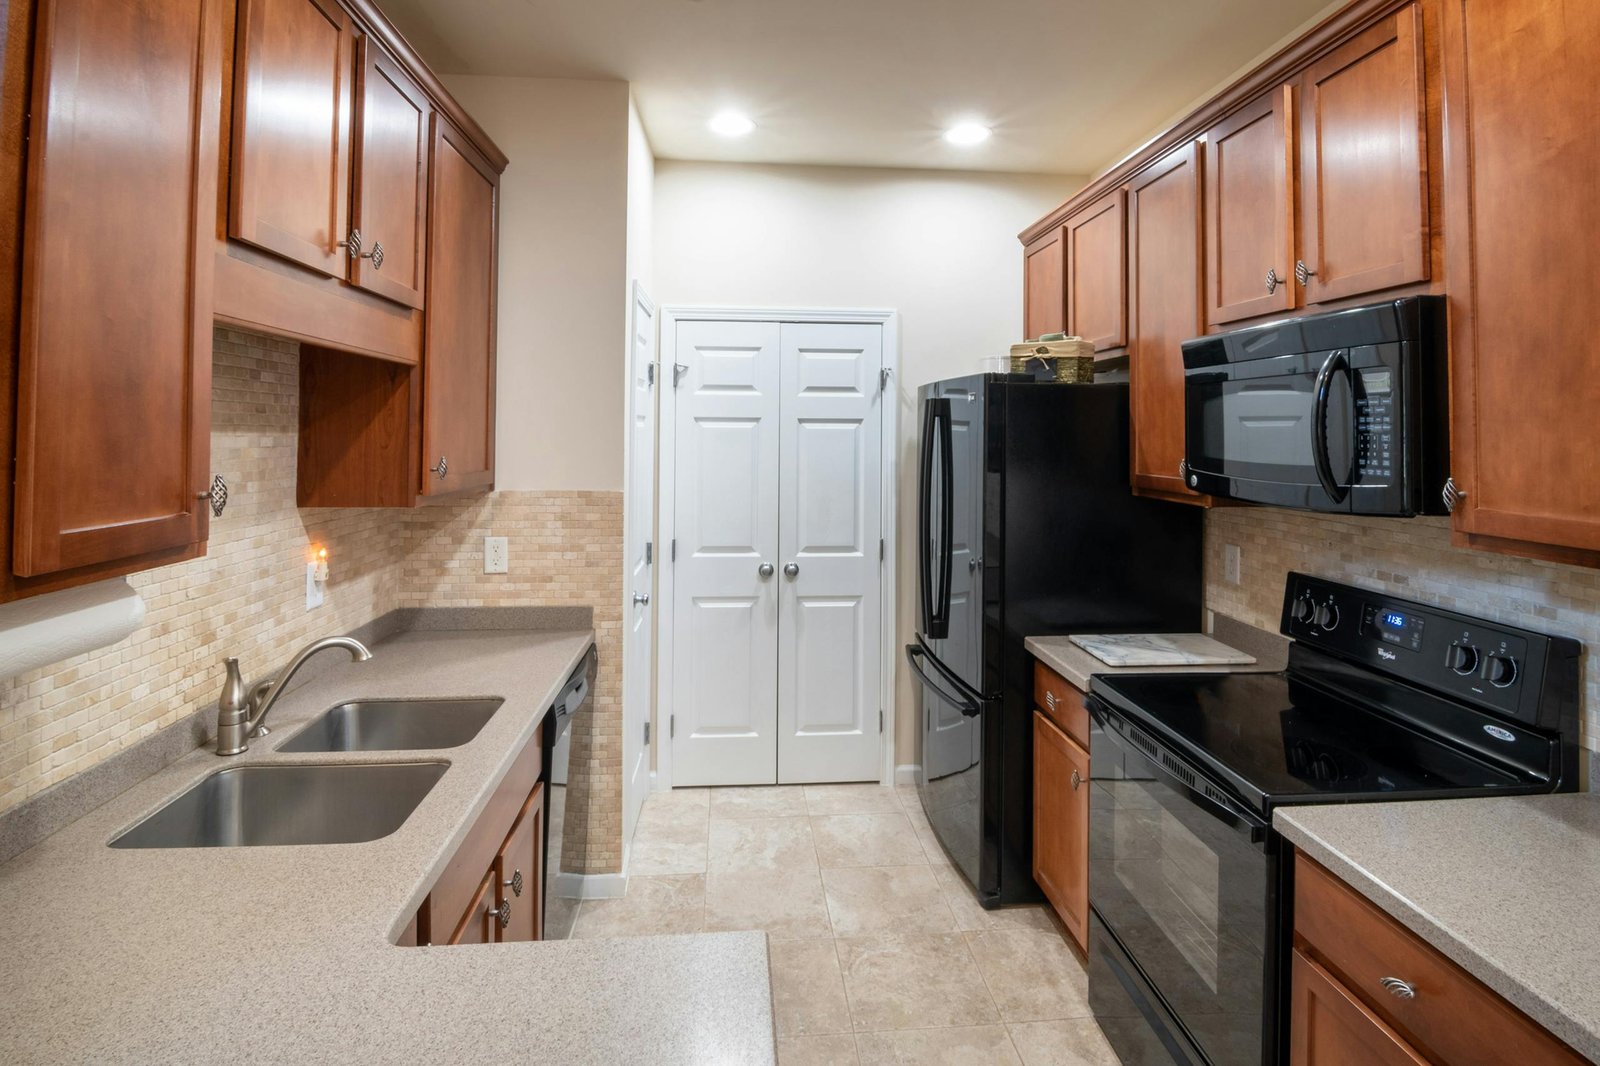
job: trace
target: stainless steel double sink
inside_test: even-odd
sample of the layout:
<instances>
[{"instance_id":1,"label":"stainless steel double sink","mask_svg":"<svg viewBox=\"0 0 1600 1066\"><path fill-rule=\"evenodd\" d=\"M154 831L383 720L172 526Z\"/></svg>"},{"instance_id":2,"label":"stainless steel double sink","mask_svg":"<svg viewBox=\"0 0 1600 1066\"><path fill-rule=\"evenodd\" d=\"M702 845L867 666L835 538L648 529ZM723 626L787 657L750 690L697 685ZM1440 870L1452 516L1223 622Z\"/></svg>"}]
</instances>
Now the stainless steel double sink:
<instances>
[{"instance_id":1,"label":"stainless steel double sink","mask_svg":"<svg viewBox=\"0 0 1600 1066\"><path fill-rule=\"evenodd\" d=\"M396 832L447 770L449 762L434 760L369 764L246 765L226 768L211 774L111 841L111 847L122 849L232 847L362 843ZM330 709L277 749L284 752L418 751L454 748L473 740L504 701L497 699L351 701Z\"/></svg>"}]
</instances>

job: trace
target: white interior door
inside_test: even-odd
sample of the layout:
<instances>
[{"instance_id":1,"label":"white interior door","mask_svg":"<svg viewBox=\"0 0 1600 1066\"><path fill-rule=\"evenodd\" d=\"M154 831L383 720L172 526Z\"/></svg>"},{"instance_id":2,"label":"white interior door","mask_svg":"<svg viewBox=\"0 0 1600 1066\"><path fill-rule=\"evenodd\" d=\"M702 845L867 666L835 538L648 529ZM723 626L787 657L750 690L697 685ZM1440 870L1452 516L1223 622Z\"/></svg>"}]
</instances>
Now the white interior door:
<instances>
[{"instance_id":1,"label":"white interior door","mask_svg":"<svg viewBox=\"0 0 1600 1066\"><path fill-rule=\"evenodd\" d=\"M634 286L631 330L626 551L628 595L623 690L624 714L623 748L625 775L623 840L631 840L636 817L649 788L649 749L646 734L651 717L654 651L654 565L656 401L656 310L645 292Z\"/></svg>"},{"instance_id":2,"label":"white interior door","mask_svg":"<svg viewBox=\"0 0 1600 1066\"><path fill-rule=\"evenodd\" d=\"M781 326L781 428L779 474L779 528L780 604L778 624L777 779L782 783L876 780L880 771L880 545L883 330L878 324L790 323Z\"/></svg>"},{"instance_id":3,"label":"white interior door","mask_svg":"<svg viewBox=\"0 0 1600 1066\"><path fill-rule=\"evenodd\" d=\"M770 570L778 550L779 392L780 387L779 326L775 323L684 321L677 325L675 360L685 366L676 393L675 446L673 657L671 742L674 786L772 784L777 774L778 585Z\"/></svg>"}]
</instances>

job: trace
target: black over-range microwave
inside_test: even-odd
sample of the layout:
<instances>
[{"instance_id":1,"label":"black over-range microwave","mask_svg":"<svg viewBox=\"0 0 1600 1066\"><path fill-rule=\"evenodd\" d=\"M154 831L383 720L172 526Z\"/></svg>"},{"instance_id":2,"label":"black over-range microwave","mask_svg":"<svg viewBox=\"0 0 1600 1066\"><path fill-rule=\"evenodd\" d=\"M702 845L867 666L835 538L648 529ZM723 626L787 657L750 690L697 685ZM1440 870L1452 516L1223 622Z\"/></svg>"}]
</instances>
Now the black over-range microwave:
<instances>
[{"instance_id":1,"label":"black over-range microwave","mask_svg":"<svg viewBox=\"0 0 1600 1066\"><path fill-rule=\"evenodd\" d=\"M1189 487L1216 496L1316 511L1391 516L1446 513L1445 488L1448 475L1448 418L1445 309L1443 296L1417 296L1193 339L1182 344L1185 378L1186 456L1182 473Z\"/></svg>"}]
</instances>

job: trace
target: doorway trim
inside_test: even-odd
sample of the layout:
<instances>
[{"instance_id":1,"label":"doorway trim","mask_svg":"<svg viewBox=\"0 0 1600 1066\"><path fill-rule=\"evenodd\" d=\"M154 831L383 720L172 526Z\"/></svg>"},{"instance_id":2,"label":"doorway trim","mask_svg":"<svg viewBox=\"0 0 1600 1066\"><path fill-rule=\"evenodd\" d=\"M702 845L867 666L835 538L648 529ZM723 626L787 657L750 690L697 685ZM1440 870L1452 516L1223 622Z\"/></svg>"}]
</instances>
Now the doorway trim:
<instances>
[{"instance_id":1,"label":"doorway trim","mask_svg":"<svg viewBox=\"0 0 1600 1066\"><path fill-rule=\"evenodd\" d=\"M633 656L639 652L630 624L634 592L629 553L636 522L647 523L653 553L656 539L656 500L649 501L648 511L642 510L642 501L634 498L633 485L635 403L634 384L634 365L637 358L641 314L649 317L649 330L653 334L654 382L648 399L656 417L655 458L659 458L660 438L661 353L660 310L639 279L633 278L630 289L625 385L623 548L621 603L621 660L619 667L623 739L619 754L622 765L622 810L623 871L627 871L634 829L644 800L651 790L651 765L653 737L644 747L645 778L637 783L627 757L630 749L625 732L645 723L653 733L654 691L659 613L653 606L646 605L653 613L650 620L649 647L650 665L649 680L642 691L631 691L627 683ZM653 587L660 568L652 561L649 576ZM656 588L644 590L659 599Z\"/></svg>"},{"instance_id":2,"label":"doorway trim","mask_svg":"<svg viewBox=\"0 0 1600 1066\"><path fill-rule=\"evenodd\" d=\"M660 472L657 485L658 553L657 585L660 609L656 610L657 656L656 721L651 733L656 762L654 789L661 792L672 788L672 749L669 723L674 712L673 697L674 639L671 610L676 590L671 546L675 537L676 439L677 403L677 324L687 321L872 324L882 325L883 366L889 376L884 407L880 461L882 474L880 509L884 554L880 564L880 694L883 728L880 738L879 781L887 786L894 783L895 760L896 604L895 597L899 389L899 313L891 309L756 308L695 305L663 305L658 312L661 398L658 410L658 459Z\"/></svg>"}]
</instances>

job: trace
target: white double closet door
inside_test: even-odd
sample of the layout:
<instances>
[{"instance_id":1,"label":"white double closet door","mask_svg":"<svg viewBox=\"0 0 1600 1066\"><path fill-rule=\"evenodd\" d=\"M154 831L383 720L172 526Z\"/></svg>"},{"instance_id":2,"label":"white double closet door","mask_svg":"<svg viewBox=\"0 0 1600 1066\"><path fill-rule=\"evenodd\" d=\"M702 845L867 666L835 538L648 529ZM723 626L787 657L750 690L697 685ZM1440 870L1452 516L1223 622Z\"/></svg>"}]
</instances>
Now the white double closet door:
<instances>
[{"instance_id":1,"label":"white double closet door","mask_svg":"<svg viewBox=\"0 0 1600 1066\"><path fill-rule=\"evenodd\" d=\"M881 763L881 571L883 327L879 324L684 321L677 323L676 362L681 365L676 393L672 727L673 785L730 785L877 780Z\"/></svg>"}]
</instances>

